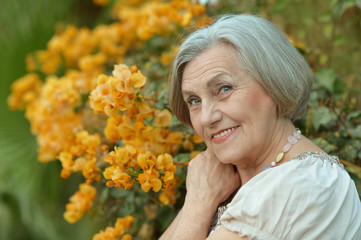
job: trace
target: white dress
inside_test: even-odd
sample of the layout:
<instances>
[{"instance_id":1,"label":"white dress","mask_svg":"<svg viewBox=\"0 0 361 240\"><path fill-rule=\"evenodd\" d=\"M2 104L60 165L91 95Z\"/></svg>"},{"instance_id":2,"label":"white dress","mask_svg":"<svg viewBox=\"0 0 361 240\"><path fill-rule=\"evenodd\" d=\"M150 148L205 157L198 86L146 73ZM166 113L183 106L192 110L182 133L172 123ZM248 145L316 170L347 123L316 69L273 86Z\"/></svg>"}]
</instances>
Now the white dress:
<instances>
[{"instance_id":1,"label":"white dress","mask_svg":"<svg viewBox=\"0 0 361 240\"><path fill-rule=\"evenodd\" d=\"M220 224L230 231L237 232L241 236L248 236L249 240L329 240L361 240L361 203L354 183L336 157L321 153L304 153L281 165L265 170L254 177L241 188L220 218Z\"/></svg>"}]
</instances>

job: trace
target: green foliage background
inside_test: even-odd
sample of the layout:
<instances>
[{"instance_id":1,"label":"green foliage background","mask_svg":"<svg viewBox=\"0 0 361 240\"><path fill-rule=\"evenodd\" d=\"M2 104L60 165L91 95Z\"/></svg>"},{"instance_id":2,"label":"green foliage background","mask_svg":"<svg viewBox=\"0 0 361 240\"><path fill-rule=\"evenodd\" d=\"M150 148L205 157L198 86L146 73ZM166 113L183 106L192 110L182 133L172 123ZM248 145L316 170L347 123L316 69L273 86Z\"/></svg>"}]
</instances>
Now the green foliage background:
<instances>
[{"instance_id":1,"label":"green foliage background","mask_svg":"<svg viewBox=\"0 0 361 240\"><path fill-rule=\"evenodd\" d=\"M76 176L66 180L59 178L60 166L58 162L43 164L37 161L36 142L29 129L29 125L23 116L23 112L10 112L7 107L6 99L10 92L10 83L25 74L25 57L27 53L44 48L54 32L56 23L60 22L91 26L106 20L106 10L94 6L90 0L64 0L60 1L38 0L0 0L0 212L0 239L90 239L104 224L88 215L74 225L66 223L62 216L66 204L70 195L74 193L80 181ZM309 103L310 108L306 117L297 123L314 141L330 153L337 154L343 159L346 167L352 176L361 192L361 78L361 0L324 0L320 1L304 0L263 0L245 1L227 0L218 5L209 7L209 15L233 12L251 12L259 14L271 20L296 40L306 44L298 46L315 71L315 85Z\"/></svg>"}]
</instances>

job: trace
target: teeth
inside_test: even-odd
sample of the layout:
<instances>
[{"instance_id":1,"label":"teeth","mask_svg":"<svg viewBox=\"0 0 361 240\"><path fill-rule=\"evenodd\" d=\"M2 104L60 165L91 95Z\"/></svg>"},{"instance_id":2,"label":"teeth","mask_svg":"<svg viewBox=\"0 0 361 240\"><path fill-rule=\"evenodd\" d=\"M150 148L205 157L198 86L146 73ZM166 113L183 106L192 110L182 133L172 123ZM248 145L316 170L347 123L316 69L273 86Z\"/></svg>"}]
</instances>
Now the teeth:
<instances>
[{"instance_id":1,"label":"teeth","mask_svg":"<svg viewBox=\"0 0 361 240\"><path fill-rule=\"evenodd\" d=\"M232 128L226 130L220 133L213 136L213 138L216 138L221 137L234 130L236 127L232 127Z\"/></svg>"}]
</instances>

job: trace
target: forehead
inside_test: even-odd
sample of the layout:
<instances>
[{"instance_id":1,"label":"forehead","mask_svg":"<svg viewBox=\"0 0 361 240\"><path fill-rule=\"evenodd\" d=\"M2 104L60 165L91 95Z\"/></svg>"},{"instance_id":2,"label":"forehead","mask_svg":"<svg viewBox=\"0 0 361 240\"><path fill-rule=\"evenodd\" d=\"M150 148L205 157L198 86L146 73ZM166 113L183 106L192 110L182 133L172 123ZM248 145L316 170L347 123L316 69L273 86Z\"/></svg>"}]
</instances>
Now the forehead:
<instances>
[{"instance_id":1,"label":"forehead","mask_svg":"<svg viewBox=\"0 0 361 240\"><path fill-rule=\"evenodd\" d=\"M224 44L217 44L199 55L194 59L187 64L183 72L182 79L182 89L187 87L188 85L192 85L200 83L207 81L217 76L224 75L228 75L232 76L235 71L240 71L240 66L236 57L235 58L236 52L231 47Z\"/></svg>"}]
</instances>

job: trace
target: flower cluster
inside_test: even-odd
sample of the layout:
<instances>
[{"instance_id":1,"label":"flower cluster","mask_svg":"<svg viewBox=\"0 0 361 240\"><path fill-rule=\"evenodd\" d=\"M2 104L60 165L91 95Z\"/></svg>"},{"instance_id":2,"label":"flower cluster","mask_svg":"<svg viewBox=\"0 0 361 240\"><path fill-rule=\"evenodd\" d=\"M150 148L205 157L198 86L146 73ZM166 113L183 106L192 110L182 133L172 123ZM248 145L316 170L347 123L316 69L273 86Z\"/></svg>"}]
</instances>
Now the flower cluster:
<instances>
[{"instance_id":1,"label":"flower cluster","mask_svg":"<svg viewBox=\"0 0 361 240\"><path fill-rule=\"evenodd\" d=\"M70 223L74 223L80 219L84 214L85 212L90 210L93 204L93 200L95 199L96 194L96 190L93 186L86 184L81 184L79 187L79 191L78 191L70 198L70 202L66 206L66 210L64 214L64 218Z\"/></svg>"},{"instance_id":2,"label":"flower cluster","mask_svg":"<svg viewBox=\"0 0 361 240\"><path fill-rule=\"evenodd\" d=\"M130 216L126 216L128 217L121 218L117 218L116 222L114 227L107 227L104 232L103 230L93 236L93 240L119 240L117 239L126 240L132 240L131 234L125 233L132 225L134 221L134 217Z\"/></svg>"},{"instance_id":3,"label":"flower cluster","mask_svg":"<svg viewBox=\"0 0 361 240\"><path fill-rule=\"evenodd\" d=\"M100 169L96 166L98 149L100 144L100 138L99 134L90 135L87 131L83 130L77 133L73 142L69 149L62 151L59 155L59 159L61 163L63 168L61 173L61 177L65 178L69 177L72 172L82 172L84 177L91 183L92 180L96 180L99 181L101 177L99 173Z\"/></svg>"},{"instance_id":4,"label":"flower cluster","mask_svg":"<svg viewBox=\"0 0 361 240\"><path fill-rule=\"evenodd\" d=\"M136 90L142 87L145 83L146 79L139 70L136 73L137 67L135 66L132 67L132 72L125 64L118 64L120 65L115 65L115 69L113 71L113 76L99 75L98 82L96 88L92 91L89 98L91 107L95 113L102 113L107 115L110 117L114 117L118 116L118 110L123 111L131 108L133 104L137 97L136 95L137 91Z\"/></svg>"},{"instance_id":5,"label":"flower cluster","mask_svg":"<svg viewBox=\"0 0 361 240\"><path fill-rule=\"evenodd\" d=\"M160 36L168 35L175 32L179 29L178 26L187 27L191 25L200 25L207 21L209 22L209 19L200 18L198 22L194 22L193 18L201 15L206 11L205 6L193 1L176 0L169 2L149 1L140 8L136 5L132 6L124 1L118 1L113 9L113 16L117 18L125 21L130 29L136 29L133 39L136 40L137 38L142 41L146 41L156 35L162 35Z\"/></svg>"}]
</instances>

